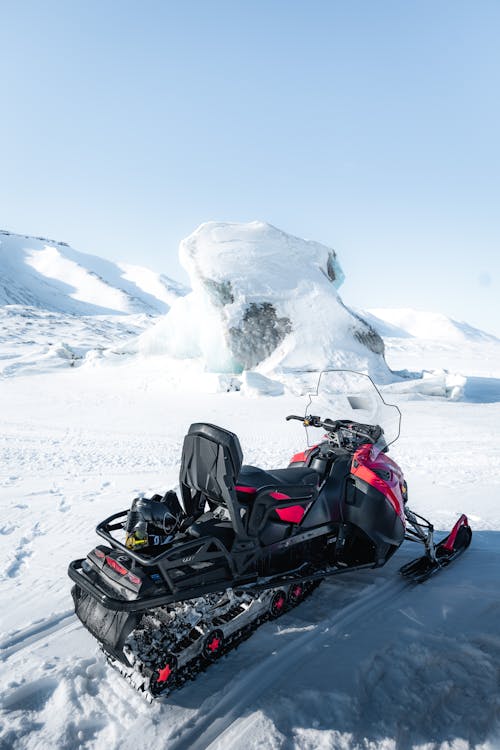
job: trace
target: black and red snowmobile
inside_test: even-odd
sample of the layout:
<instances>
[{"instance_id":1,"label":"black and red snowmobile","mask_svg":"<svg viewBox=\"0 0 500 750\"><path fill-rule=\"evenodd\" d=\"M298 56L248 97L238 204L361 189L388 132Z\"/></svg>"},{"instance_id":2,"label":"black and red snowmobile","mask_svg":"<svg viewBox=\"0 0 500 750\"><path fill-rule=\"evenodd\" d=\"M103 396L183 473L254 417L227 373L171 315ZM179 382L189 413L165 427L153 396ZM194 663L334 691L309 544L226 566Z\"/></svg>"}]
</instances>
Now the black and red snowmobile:
<instances>
[{"instance_id":1,"label":"black and red snowmobile","mask_svg":"<svg viewBox=\"0 0 500 750\"><path fill-rule=\"evenodd\" d=\"M131 508L114 514L97 525L97 533L104 541L82 559L71 562L68 573L75 583L72 592L77 616L100 643L111 664L148 697L169 693L250 635L266 619L275 618L301 602L325 578L384 565L406 539L422 544L424 555L400 568L403 577L419 583L449 564L469 546L472 536L466 515L460 516L448 537L436 543L432 523L408 509L406 484L402 471L386 452L399 434L401 411L385 402L376 386L367 375L339 370L320 373L316 390L309 398L305 416L287 416L304 423L308 431L319 429L325 433L319 441L293 457L289 467L269 470L245 465L238 437L226 429L207 423L192 424L184 440L180 473L180 501L175 492L134 500Z\"/></svg>"}]
</instances>

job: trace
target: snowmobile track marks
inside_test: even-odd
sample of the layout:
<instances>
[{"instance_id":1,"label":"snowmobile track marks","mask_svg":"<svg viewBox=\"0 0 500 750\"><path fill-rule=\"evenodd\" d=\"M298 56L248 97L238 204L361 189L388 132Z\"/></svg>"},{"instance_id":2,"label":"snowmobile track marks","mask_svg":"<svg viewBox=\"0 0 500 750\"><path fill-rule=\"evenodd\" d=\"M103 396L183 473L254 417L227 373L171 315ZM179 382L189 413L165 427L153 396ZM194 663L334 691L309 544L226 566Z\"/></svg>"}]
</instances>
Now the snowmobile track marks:
<instances>
[{"instance_id":1,"label":"snowmobile track marks","mask_svg":"<svg viewBox=\"0 0 500 750\"><path fill-rule=\"evenodd\" d=\"M245 722L245 732L249 729L248 716L243 716L247 706L283 677L287 672L309 656L311 647L318 649L324 643L336 637L339 630L351 625L360 619L366 619L390 601L392 605L412 585L403 580L392 579L381 584L374 583L368 592L362 594L353 602L313 628L301 633L281 648L273 649L273 655L243 673L237 673L231 683L230 690L225 694L213 709L204 714L195 724L190 720L180 727L170 739L169 750L204 750L228 735L228 742L234 733L238 734L244 729L239 727L240 722Z\"/></svg>"},{"instance_id":2,"label":"snowmobile track marks","mask_svg":"<svg viewBox=\"0 0 500 750\"><path fill-rule=\"evenodd\" d=\"M68 610L49 617L33 624L24 629L17 631L12 635L0 644L0 660L5 661L14 655L29 647L33 647L38 643L45 640L50 640L57 635L60 635L62 631L68 632L81 626L75 615L73 610Z\"/></svg>"}]
</instances>

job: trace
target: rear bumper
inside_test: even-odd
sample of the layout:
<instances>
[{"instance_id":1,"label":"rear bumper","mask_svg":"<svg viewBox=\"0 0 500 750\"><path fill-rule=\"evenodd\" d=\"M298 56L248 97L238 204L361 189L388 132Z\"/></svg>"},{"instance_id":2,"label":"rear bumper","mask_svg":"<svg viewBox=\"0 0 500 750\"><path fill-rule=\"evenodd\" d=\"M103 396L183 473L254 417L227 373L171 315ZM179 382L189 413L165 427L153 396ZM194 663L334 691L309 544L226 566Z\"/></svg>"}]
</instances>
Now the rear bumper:
<instances>
[{"instance_id":1,"label":"rear bumper","mask_svg":"<svg viewBox=\"0 0 500 750\"><path fill-rule=\"evenodd\" d=\"M129 600L113 595L97 581L90 578L82 568L83 559L79 559L71 562L68 568L68 575L75 582L79 588L108 610L123 612L140 612L150 608L156 607L171 603L177 599L173 594L167 594L163 593L155 596L138 596L138 598L133 600Z\"/></svg>"},{"instance_id":2,"label":"rear bumper","mask_svg":"<svg viewBox=\"0 0 500 750\"><path fill-rule=\"evenodd\" d=\"M70 562L68 569L68 574L78 587L106 609L117 612L139 613L145 610L195 598L207 594L220 592L226 588L235 585L236 581L232 580L216 580L201 585L199 584L169 592L164 591L156 595L140 595L134 600L125 599L114 595L97 580L92 580L82 568L83 558ZM254 577L238 580L239 585L244 585L254 581Z\"/></svg>"}]
</instances>

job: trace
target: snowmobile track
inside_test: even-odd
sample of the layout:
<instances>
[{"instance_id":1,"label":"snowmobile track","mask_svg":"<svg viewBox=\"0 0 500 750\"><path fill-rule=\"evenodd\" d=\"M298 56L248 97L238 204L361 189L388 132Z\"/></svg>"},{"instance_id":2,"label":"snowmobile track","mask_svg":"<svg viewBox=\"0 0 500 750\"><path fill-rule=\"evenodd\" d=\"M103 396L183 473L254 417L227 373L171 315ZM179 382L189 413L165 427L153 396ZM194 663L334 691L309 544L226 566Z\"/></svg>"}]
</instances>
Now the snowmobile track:
<instances>
[{"instance_id":1,"label":"snowmobile track","mask_svg":"<svg viewBox=\"0 0 500 750\"><path fill-rule=\"evenodd\" d=\"M214 707L193 723L192 718L179 727L170 739L169 750L205 750L223 738L231 743L231 739L247 731L252 722L244 713L246 708L251 702L283 677L285 673L309 656L311 647L317 648L330 639L335 638L339 629L368 616L389 602L393 603L412 585L405 581L396 579L379 584L375 583L369 586L369 591L361 595L352 603L317 625L308 629L281 648L273 649L273 653L262 662L237 675L231 682L228 691ZM134 731L127 736L133 743Z\"/></svg>"},{"instance_id":2,"label":"snowmobile track","mask_svg":"<svg viewBox=\"0 0 500 750\"><path fill-rule=\"evenodd\" d=\"M223 738L230 741L248 730L253 722L243 715L248 702L257 697L283 677L284 674L309 656L311 645L316 649L328 640L336 637L338 630L370 615L385 604L400 597L408 587L407 583L397 579L387 581L380 585L374 584L374 590L366 593L329 619L299 636L282 649L277 651L262 664L258 665L232 688L230 694L212 711L185 737L180 737L178 742L170 745L170 750L206 750ZM226 713L221 712L221 706L228 709ZM272 670L268 662L273 659Z\"/></svg>"},{"instance_id":3,"label":"snowmobile track","mask_svg":"<svg viewBox=\"0 0 500 750\"><path fill-rule=\"evenodd\" d=\"M63 632L68 632L81 626L74 613L73 608L48 617L14 633L14 634L0 643L0 660L5 661L14 655L45 640L50 640Z\"/></svg>"}]
</instances>

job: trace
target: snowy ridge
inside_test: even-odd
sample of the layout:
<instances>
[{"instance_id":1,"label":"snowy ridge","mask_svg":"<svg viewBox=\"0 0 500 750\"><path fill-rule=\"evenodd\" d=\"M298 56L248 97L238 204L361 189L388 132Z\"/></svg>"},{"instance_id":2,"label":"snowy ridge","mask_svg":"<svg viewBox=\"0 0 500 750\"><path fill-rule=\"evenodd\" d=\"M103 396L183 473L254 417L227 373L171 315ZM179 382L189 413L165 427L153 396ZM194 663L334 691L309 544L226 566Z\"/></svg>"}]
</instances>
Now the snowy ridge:
<instances>
[{"instance_id":1,"label":"snowy ridge","mask_svg":"<svg viewBox=\"0 0 500 750\"><path fill-rule=\"evenodd\" d=\"M457 321L440 313L418 310L411 308L374 308L363 313L383 337L413 337L436 342L449 343L477 342L500 343L499 339L493 335L476 328L463 321Z\"/></svg>"},{"instance_id":2,"label":"snowy ridge","mask_svg":"<svg viewBox=\"0 0 500 750\"><path fill-rule=\"evenodd\" d=\"M98 257L78 252L65 243L0 231L0 305L23 305L60 313L81 315L110 314L135 314L140 313L157 314L166 312L172 302L186 291L182 286L164 276L138 266L120 265Z\"/></svg>"},{"instance_id":3,"label":"snowy ridge","mask_svg":"<svg viewBox=\"0 0 500 750\"><path fill-rule=\"evenodd\" d=\"M379 308L361 312L362 316L384 337L386 361L391 369L407 377L417 377L422 371L427 381L420 390L432 396L432 378L451 381L456 385L461 378L465 385L461 393L467 398L484 398L488 390L494 399L498 388L496 381L498 359L500 354L500 340L493 335L439 313L406 308L400 309Z\"/></svg>"}]
</instances>

